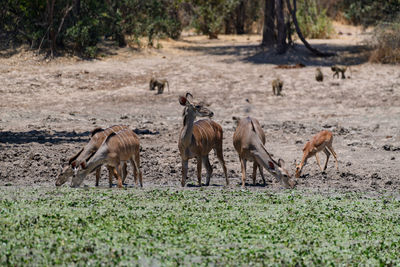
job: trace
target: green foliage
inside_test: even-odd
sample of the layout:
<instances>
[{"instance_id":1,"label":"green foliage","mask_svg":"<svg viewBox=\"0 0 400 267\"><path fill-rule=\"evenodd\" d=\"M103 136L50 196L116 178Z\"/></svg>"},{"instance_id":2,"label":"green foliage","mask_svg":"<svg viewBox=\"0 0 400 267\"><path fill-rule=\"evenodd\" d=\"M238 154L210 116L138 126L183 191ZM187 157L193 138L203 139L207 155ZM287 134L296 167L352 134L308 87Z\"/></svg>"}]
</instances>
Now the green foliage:
<instances>
[{"instance_id":1,"label":"green foliage","mask_svg":"<svg viewBox=\"0 0 400 267\"><path fill-rule=\"evenodd\" d=\"M191 0L194 10L194 14L193 25L198 32L207 35L211 38L216 38L223 28L223 23L225 18L236 8L240 1L238 0L213 0L207 1L195 0Z\"/></svg>"},{"instance_id":2,"label":"green foliage","mask_svg":"<svg viewBox=\"0 0 400 267\"><path fill-rule=\"evenodd\" d=\"M123 32L134 37L135 40L142 36L147 36L150 45L153 45L153 40L163 37L169 37L174 39L178 39L182 30L182 26L178 16L178 11L181 1L177 0L165 0L161 1L157 0L149 0L147 1L135 0L118 1L118 8L119 16L123 18L120 24Z\"/></svg>"},{"instance_id":3,"label":"green foliage","mask_svg":"<svg viewBox=\"0 0 400 267\"><path fill-rule=\"evenodd\" d=\"M82 20L75 25L67 29L64 37L69 41L73 43L75 50L81 50L87 47L93 46L97 44L99 34L99 30L98 24L99 24L97 20Z\"/></svg>"},{"instance_id":4,"label":"green foliage","mask_svg":"<svg viewBox=\"0 0 400 267\"><path fill-rule=\"evenodd\" d=\"M400 12L400 0L387 0L383 1L369 0L343 0L341 4L341 9L343 10L345 18L355 24L366 26L375 25L382 21L391 21L397 17Z\"/></svg>"},{"instance_id":5,"label":"green foliage","mask_svg":"<svg viewBox=\"0 0 400 267\"><path fill-rule=\"evenodd\" d=\"M297 17L301 31L306 38L321 38L319 39L327 38L331 35L333 31L333 27L330 18L326 14L326 9L319 10L316 0L302 0L298 2Z\"/></svg>"},{"instance_id":6,"label":"green foliage","mask_svg":"<svg viewBox=\"0 0 400 267\"><path fill-rule=\"evenodd\" d=\"M27 40L32 46L39 45L40 39L47 31L47 27L37 25L45 20L46 4L45 0L30 1L26 0L21 1L11 0L6 0L4 1L0 1L1 14L0 21L0 33L5 33L12 34L15 42L19 42Z\"/></svg>"},{"instance_id":7,"label":"green foliage","mask_svg":"<svg viewBox=\"0 0 400 267\"><path fill-rule=\"evenodd\" d=\"M224 190L213 188L190 190L162 189L130 189L126 190L108 189L33 188L1 187L0 192L0 264L16 266L25 265L159 265L163 266L190 265L288 265L292 266L299 265L399 265L400 261L398 255L400 248L400 201L390 197L366 197L362 195L346 194L321 195L313 193L290 191L281 192Z\"/></svg>"},{"instance_id":8,"label":"green foliage","mask_svg":"<svg viewBox=\"0 0 400 267\"><path fill-rule=\"evenodd\" d=\"M153 44L153 40L162 37L179 38L182 28L177 14L182 0L123 0L119 1L115 0L100 1L94 0L80 0L54 1L54 11L52 15L49 11L52 1L41 0L27 1L5 0L0 3L1 10L0 15L0 35L10 36L15 40L21 42L29 42L32 48L50 47L52 42L59 48L66 47L90 57L94 56L96 52L96 44L105 36L114 40L121 46L126 45L125 35L131 36L136 40L144 36L148 37L150 46ZM52 36L55 36L54 43Z\"/></svg>"},{"instance_id":9,"label":"green foliage","mask_svg":"<svg viewBox=\"0 0 400 267\"><path fill-rule=\"evenodd\" d=\"M236 34L253 33L255 29L253 29L255 21L259 23L263 20L264 0L239 0L234 9L230 13L225 16L224 21L225 34Z\"/></svg>"}]
</instances>

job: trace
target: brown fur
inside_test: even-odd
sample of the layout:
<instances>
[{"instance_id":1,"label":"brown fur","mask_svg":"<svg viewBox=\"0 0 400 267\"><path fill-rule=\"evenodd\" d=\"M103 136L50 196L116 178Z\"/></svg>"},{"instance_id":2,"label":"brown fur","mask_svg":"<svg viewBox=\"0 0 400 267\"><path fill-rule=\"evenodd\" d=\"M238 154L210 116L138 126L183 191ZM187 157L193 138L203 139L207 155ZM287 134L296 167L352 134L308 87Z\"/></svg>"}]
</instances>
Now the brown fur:
<instances>
[{"instance_id":1,"label":"brown fur","mask_svg":"<svg viewBox=\"0 0 400 267\"><path fill-rule=\"evenodd\" d=\"M96 133L104 131L104 129L100 127L99 127L95 128L95 129L91 131L91 137L93 137Z\"/></svg>"},{"instance_id":2,"label":"brown fur","mask_svg":"<svg viewBox=\"0 0 400 267\"><path fill-rule=\"evenodd\" d=\"M322 72L320 68L317 68L316 70L315 77L316 81L321 82L322 82L324 77Z\"/></svg>"},{"instance_id":3,"label":"brown fur","mask_svg":"<svg viewBox=\"0 0 400 267\"><path fill-rule=\"evenodd\" d=\"M205 120L194 121L197 115L203 117L207 116L212 117L213 113L208 109L199 104L187 98L192 95L187 94L186 97L182 96L179 97L179 101L181 105L185 106L183 117L183 126L180 132L178 146L182 162L182 176L181 185L185 187L189 159L193 158L197 158L197 173L199 186L201 186L201 177L202 161L205 165L207 170L207 176L206 185L209 185L212 172L212 168L208 156L209 153L213 148L216 153L217 157L222 165L227 185L229 184L225 162L223 158L223 131L221 126L217 123L209 119Z\"/></svg>"},{"instance_id":4,"label":"brown fur","mask_svg":"<svg viewBox=\"0 0 400 267\"><path fill-rule=\"evenodd\" d=\"M341 73L341 78L343 79L347 78L345 76L346 69L347 71L347 66L341 66L333 65L335 66L331 66L331 70L334 72L333 77L333 79L336 75L338 79L339 77L339 73Z\"/></svg>"},{"instance_id":5,"label":"brown fur","mask_svg":"<svg viewBox=\"0 0 400 267\"><path fill-rule=\"evenodd\" d=\"M333 139L333 135L331 131L324 130L315 135L310 141L306 143L303 149L303 155L301 163L298 165L296 165L296 175L295 173L296 179L300 177L302 169L306 164L309 157L316 156L317 163L320 168L322 172L326 170L330 154L332 154L336 161L336 167L338 171L338 165L337 156L332 146ZM323 150L327 157L324 168L322 169L317 153Z\"/></svg>"},{"instance_id":6,"label":"brown fur","mask_svg":"<svg viewBox=\"0 0 400 267\"><path fill-rule=\"evenodd\" d=\"M272 81L272 90L273 94L278 96L281 95L281 92L283 88L283 80L282 82L279 78Z\"/></svg>"},{"instance_id":7,"label":"brown fur","mask_svg":"<svg viewBox=\"0 0 400 267\"><path fill-rule=\"evenodd\" d=\"M121 175L123 171L121 165L122 162L131 161L134 171L135 184L139 178L140 187L142 184L142 174L140 170L140 157L139 153L140 149L139 139L135 133L130 129L124 129L118 132L110 134L93 156L90 159L85 167L78 171L77 175L72 178L72 186L79 186L87 174L99 166L105 164L110 167L113 174L118 180L118 187L122 189L122 180Z\"/></svg>"},{"instance_id":8,"label":"brown fur","mask_svg":"<svg viewBox=\"0 0 400 267\"><path fill-rule=\"evenodd\" d=\"M69 159L69 165L63 168L56 181L56 186L60 186L65 183L70 176L74 174L72 169L79 167L80 165L85 166L88 159L97 151L104 141L111 133L119 131L128 128L128 126L122 125L115 125L110 127L103 130L102 128L95 128L91 133L91 138L88 144L83 148L75 155ZM96 172L96 186L100 185L99 184L100 174L101 169L97 167ZM127 167L125 162L123 168L124 172L123 179L125 180ZM112 186L111 182L112 178L111 170L109 168L109 177L110 187Z\"/></svg>"},{"instance_id":9,"label":"brown fur","mask_svg":"<svg viewBox=\"0 0 400 267\"><path fill-rule=\"evenodd\" d=\"M284 165L284 161L280 158L277 163L268 152L265 147L265 135L257 119L249 117L240 120L233 136L233 145L238 153L241 164L242 178L242 187L245 187L246 173L246 161L253 161L253 183L255 186L257 169L258 167L265 186L265 179L262 170L264 168L284 184L285 187L292 188L295 186L295 181L290 180L290 176Z\"/></svg>"},{"instance_id":10,"label":"brown fur","mask_svg":"<svg viewBox=\"0 0 400 267\"><path fill-rule=\"evenodd\" d=\"M166 79L162 79L158 80L152 77L149 83L149 90L151 91L156 89L157 87L157 93L155 94L161 94L165 91L164 90L166 84L168 87L168 93L169 91L169 84L167 80Z\"/></svg>"}]
</instances>

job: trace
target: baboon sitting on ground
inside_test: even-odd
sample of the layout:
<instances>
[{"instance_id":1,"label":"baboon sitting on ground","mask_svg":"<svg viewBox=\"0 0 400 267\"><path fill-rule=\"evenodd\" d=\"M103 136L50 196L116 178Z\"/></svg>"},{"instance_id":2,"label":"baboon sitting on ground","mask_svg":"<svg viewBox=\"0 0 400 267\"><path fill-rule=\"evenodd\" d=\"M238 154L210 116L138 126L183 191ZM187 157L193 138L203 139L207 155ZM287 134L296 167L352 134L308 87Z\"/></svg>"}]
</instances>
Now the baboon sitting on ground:
<instances>
[{"instance_id":1,"label":"baboon sitting on ground","mask_svg":"<svg viewBox=\"0 0 400 267\"><path fill-rule=\"evenodd\" d=\"M323 81L323 74L320 68L318 67L316 70L316 72L315 77L316 81L321 82Z\"/></svg>"},{"instance_id":2,"label":"baboon sitting on ground","mask_svg":"<svg viewBox=\"0 0 400 267\"><path fill-rule=\"evenodd\" d=\"M277 96L281 95L281 93L283 86L283 80L282 82L279 78L272 81L272 90L274 95L279 95Z\"/></svg>"}]
</instances>

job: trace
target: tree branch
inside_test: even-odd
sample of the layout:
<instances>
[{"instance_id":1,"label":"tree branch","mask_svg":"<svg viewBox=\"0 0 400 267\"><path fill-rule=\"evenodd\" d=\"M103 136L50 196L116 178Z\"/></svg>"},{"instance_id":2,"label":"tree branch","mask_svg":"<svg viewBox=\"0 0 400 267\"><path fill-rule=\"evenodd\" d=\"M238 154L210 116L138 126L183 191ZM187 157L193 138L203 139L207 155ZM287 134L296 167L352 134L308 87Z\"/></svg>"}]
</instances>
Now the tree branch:
<instances>
[{"instance_id":1,"label":"tree branch","mask_svg":"<svg viewBox=\"0 0 400 267\"><path fill-rule=\"evenodd\" d=\"M296 15L297 8L296 4L296 0L293 0L293 10L290 1L291 0L286 0L288 9L291 14L293 20L294 26L295 24L296 31L299 37L307 49L311 51L314 54L321 57L326 57L333 56L336 54L332 53L325 53L318 50L312 47L311 46L304 37L299 27Z\"/></svg>"},{"instance_id":2,"label":"tree branch","mask_svg":"<svg viewBox=\"0 0 400 267\"><path fill-rule=\"evenodd\" d=\"M70 11L73 9L73 5L69 6L66 10L58 28L57 32L55 36L57 39L57 37L61 30L64 23L65 19Z\"/></svg>"}]
</instances>

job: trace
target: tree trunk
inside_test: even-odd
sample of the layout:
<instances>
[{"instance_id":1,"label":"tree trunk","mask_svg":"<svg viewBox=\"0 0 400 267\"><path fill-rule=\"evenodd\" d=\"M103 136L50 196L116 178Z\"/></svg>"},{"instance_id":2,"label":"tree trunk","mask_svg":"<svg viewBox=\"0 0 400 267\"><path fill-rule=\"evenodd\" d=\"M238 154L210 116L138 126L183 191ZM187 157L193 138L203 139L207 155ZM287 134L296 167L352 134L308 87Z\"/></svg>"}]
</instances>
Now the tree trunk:
<instances>
[{"instance_id":1,"label":"tree trunk","mask_svg":"<svg viewBox=\"0 0 400 267\"><path fill-rule=\"evenodd\" d=\"M49 38L51 57L52 58L54 57L54 53L56 48L56 36L54 26L54 10L55 0L52 0L50 4L50 2L51 1L47 0L47 12L48 18L47 16L48 21L49 33Z\"/></svg>"},{"instance_id":2,"label":"tree trunk","mask_svg":"<svg viewBox=\"0 0 400 267\"><path fill-rule=\"evenodd\" d=\"M277 25L278 34L277 43L277 50L278 54L282 54L286 52L288 46L286 40L287 35L286 30L287 32L286 27L284 19L283 8L283 0L276 0L276 5Z\"/></svg>"},{"instance_id":3,"label":"tree trunk","mask_svg":"<svg viewBox=\"0 0 400 267\"><path fill-rule=\"evenodd\" d=\"M74 3L74 15L77 17L81 16L80 15L81 1L82 0L75 0Z\"/></svg>"},{"instance_id":4,"label":"tree trunk","mask_svg":"<svg viewBox=\"0 0 400 267\"><path fill-rule=\"evenodd\" d=\"M296 0L293 0L293 10L290 1L291 0L286 0L289 11L291 14L293 20L294 26L295 24L296 31L299 37L307 49L311 51L314 54L318 56L324 57L333 56L336 54L332 53L324 53L312 47L311 46L306 40L302 34L302 33L298 24L297 18L296 15L297 8L296 4Z\"/></svg>"},{"instance_id":5,"label":"tree trunk","mask_svg":"<svg viewBox=\"0 0 400 267\"><path fill-rule=\"evenodd\" d=\"M232 15L230 15L230 16L224 19L225 29L225 34L234 34L234 31L232 25L234 25L234 19Z\"/></svg>"},{"instance_id":6,"label":"tree trunk","mask_svg":"<svg viewBox=\"0 0 400 267\"><path fill-rule=\"evenodd\" d=\"M265 0L264 18L263 37L261 45L264 46L271 46L275 44L276 43L275 32L275 22L274 24L275 18L275 0Z\"/></svg>"},{"instance_id":7,"label":"tree trunk","mask_svg":"<svg viewBox=\"0 0 400 267\"><path fill-rule=\"evenodd\" d=\"M113 39L117 41L119 47L125 47L127 44L124 34L121 27L118 23L116 17L117 19L118 5L111 0L107 0L109 11L114 19L112 23L113 23L112 27L113 35ZM149 34L149 45L153 47L153 32L152 32L150 33Z\"/></svg>"},{"instance_id":8,"label":"tree trunk","mask_svg":"<svg viewBox=\"0 0 400 267\"><path fill-rule=\"evenodd\" d=\"M244 34L245 32L244 28L245 24L245 5L244 1L246 0L241 0L240 3L236 9L236 23L235 21L236 34Z\"/></svg>"}]
</instances>

